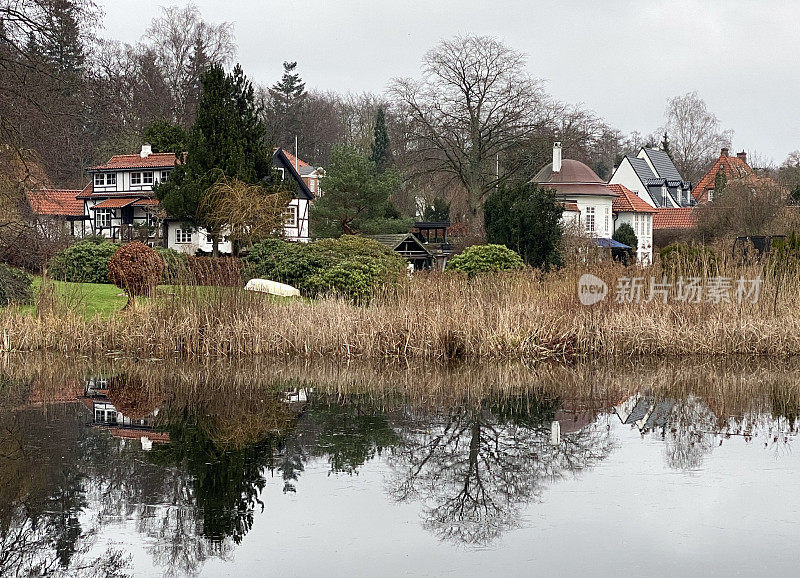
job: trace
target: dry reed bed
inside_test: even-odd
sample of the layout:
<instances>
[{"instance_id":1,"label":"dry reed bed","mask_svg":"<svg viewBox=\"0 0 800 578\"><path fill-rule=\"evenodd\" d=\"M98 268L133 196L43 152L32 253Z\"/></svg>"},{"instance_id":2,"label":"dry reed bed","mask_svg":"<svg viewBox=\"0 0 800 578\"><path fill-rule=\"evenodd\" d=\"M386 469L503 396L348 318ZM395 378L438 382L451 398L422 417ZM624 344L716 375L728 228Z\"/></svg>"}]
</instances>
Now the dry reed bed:
<instances>
[{"instance_id":1,"label":"dry reed bed","mask_svg":"<svg viewBox=\"0 0 800 578\"><path fill-rule=\"evenodd\" d=\"M577 300L577 279L585 270L575 268L544 275L534 272L488 276L469 280L461 276L434 274L416 277L397 289L375 297L369 305L359 307L341 299L280 301L229 287L198 292L189 286L168 300L162 299L106 320L86 320L73 309L48 303L42 304L36 317L9 310L0 312L0 349L94 355L116 350L143 357L268 355L341 360L391 358L432 361L463 360L542 359L568 360L580 356L669 356L742 354L779 356L800 354L799 279L783 277L779 285L765 278L758 303L698 303L615 303L615 289L619 276L661 277L662 271L655 266L644 269L607 266L592 271L606 280L611 292L605 301L588 308ZM761 266L729 267L722 273L730 278L764 276Z\"/></svg>"}]
</instances>

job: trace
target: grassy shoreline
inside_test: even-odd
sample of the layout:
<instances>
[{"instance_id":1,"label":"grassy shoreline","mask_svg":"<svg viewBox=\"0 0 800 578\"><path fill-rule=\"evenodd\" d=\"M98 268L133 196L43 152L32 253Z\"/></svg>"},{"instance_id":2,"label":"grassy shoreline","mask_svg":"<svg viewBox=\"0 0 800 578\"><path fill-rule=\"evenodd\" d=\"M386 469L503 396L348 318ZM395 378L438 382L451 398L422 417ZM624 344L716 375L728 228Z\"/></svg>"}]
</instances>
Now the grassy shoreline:
<instances>
[{"instance_id":1,"label":"grassy shoreline","mask_svg":"<svg viewBox=\"0 0 800 578\"><path fill-rule=\"evenodd\" d=\"M643 269L606 266L587 269L568 269L545 275L533 270L472 278L448 274L420 275L374 298L368 306L357 306L333 296L316 300L276 300L234 288L172 287L158 299L140 300L135 310L87 316L67 297L55 295L40 301L34 315L19 309L0 310L0 351L51 351L69 354L94 355L117 351L142 357L203 356L230 357L260 355L341 361L398 359L436 362L506 360L571 360L582 357L668 357L736 355L793 356L800 354L800 280L766 275L762 266L730 267L714 273L731 278L765 276L757 303L667 302L616 303L614 292L621 277L634 276L661 278L664 272L658 265ZM588 271L606 280L610 293L604 301L590 307L580 305L577 295L578 277Z\"/></svg>"}]
</instances>

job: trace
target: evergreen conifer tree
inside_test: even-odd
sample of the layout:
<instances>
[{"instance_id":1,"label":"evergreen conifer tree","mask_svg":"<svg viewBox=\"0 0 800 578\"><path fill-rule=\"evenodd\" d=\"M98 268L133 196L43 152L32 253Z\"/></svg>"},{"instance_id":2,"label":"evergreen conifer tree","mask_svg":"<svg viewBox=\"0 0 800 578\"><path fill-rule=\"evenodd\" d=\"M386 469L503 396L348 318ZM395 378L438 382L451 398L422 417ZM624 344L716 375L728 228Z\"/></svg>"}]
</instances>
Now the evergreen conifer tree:
<instances>
[{"instance_id":1,"label":"evergreen conifer tree","mask_svg":"<svg viewBox=\"0 0 800 578\"><path fill-rule=\"evenodd\" d=\"M374 128L374 141L372 145L370 160L375 164L378 173L382 173L392 164L392 157L390 147L389 138L386 125L385 112L383 107L378 107Z\"/></svg>"},{"instance_id":2,"label":"evergreen conifer tree","mask_svg":"<svg viewBox=\"0 0 800 578\"><path fill-rule=\"evenodd\" d=\"M220 65L214 64L202 77L203 93L199 102L195 120L189 135L186 158L178 165L168 181L155 187L155 194L168 214L193 226L206 228L213 240L214 251L217 255L220 230L216 229L208 214L213 208L202 202L206 193L221 177L234 178L246 183L268 186L273 184L272 155L265 143L266 128L260 117L262 111L255 103L254 90L238 64L231 74L226 74Z\"/></svg>"},{"instance_id":3,"label":"evergreen conifer tree","mask_svg":"<svg viewBox=\"0 0 800 578\"><path fill-rule=\"evenodd\" d=\"M300 128L302 109L306 99L305 84L296 70L297 62L283 62L284 72L281 80L269 89L269 93L272 100L272 115L275 126L275 137L277 145L287 148L292 148L295 137L298 133Z\"/></svg>"}]
</instances>

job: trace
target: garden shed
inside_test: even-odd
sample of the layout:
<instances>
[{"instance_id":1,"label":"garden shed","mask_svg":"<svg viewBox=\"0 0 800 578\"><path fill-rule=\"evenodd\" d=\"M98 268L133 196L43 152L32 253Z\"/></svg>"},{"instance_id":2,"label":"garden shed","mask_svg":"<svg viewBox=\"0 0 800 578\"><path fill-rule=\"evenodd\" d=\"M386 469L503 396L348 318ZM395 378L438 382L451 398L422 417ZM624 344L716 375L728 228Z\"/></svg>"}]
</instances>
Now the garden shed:
<instances>
[{"instance_id":1,"label":"garden shed","mask_svg":"<svg viewBox=\"0 0 800 578\"><path fill-rule=\"evenodd\" d=\"M414 234L410 233L400 234L390 234L367 236L369 238L379 242L400 255L413 264L415 270L428 269L432 267L434 260L433 254L427 248Z\"/></svg>"}]
</instances>

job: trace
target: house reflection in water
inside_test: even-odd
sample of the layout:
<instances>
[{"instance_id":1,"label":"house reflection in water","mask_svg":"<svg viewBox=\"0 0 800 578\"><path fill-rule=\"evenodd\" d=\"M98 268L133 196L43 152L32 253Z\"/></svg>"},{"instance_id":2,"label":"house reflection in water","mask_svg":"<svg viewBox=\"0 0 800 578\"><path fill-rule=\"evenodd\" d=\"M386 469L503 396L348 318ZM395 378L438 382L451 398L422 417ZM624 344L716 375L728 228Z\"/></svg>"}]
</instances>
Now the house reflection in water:
<instances>
[{"instance_id":1,"label":"house reflection in water","mask_svg":"<svg viewBox=\"0 0 800 578\"><path fill-rule=\"evenodd\" d=\"M164 432L158 432L154 430L154 422L159 410L155 407L143 416L134 418L123 414L109 401L108 395L109 379L102 377L90 377L86 381L83 395L81 401L92 413L91 427L96 428L106 429L116 438L126 440L126 439L139 440L144 450L151 450L153 443L170 443L169 433Z\"/></svg>"},{"instance_id":2,"label":"house reflection in water","mask_svg":"<svg viewBox=\"0 0 800 578\"><path fill-rule=\"evenodd\" d=\"M636 395L628 398L613 408L623 424L636 426L640 431L644 432L664 427L668 424L670 416L676 404L676 400L670 399L656 400L653 396L645 395Z\"/></svg>"}]
</instances>

